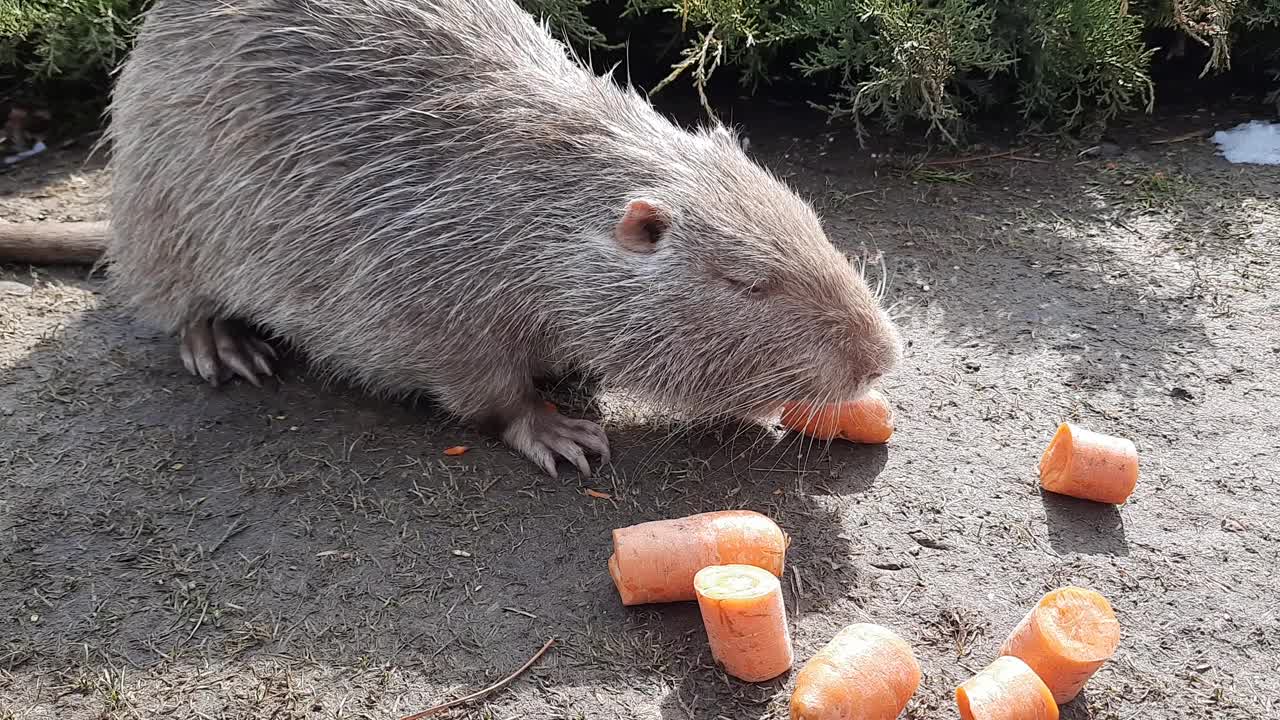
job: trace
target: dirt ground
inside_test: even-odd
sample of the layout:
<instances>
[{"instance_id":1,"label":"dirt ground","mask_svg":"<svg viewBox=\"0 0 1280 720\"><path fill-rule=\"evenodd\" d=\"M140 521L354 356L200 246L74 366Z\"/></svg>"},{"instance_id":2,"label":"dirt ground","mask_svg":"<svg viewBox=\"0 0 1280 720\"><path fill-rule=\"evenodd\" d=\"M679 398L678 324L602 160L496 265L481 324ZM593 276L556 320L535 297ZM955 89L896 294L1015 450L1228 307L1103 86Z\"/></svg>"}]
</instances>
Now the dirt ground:
<instances>
[{"instance_id":1,"label":"dirt ground","mask_svg":"<svg viewBox=\"0 0 1280 720\"><path fill-rule=\"evenodd\" d=\"M277 390L207 389L184 372L172 341L131 320L85 271L4 266L0 314L0 718L398 718L502 679L553 637L554 648L508 688L453 716L482 718L783 718L794 674L756 686L730 680L714 667L693 604L623 609L606 574L610 528L713 509L750 508L770 515L793 536L784 585L800 662L850 621L889 625L916 648L925 676L906 718L956 718L951 689L991 660L1005 633L1046 589L1073 582L1107 594L1124 625L1122 646L1063 717L1122 719L1280 718L1280 556L1280 170L1227 164L1190 131L1233 126L1240 116L1203 112L1140 121L1096 152L1054 144L982 160L913 167L907 151L814 124L746 122L755 153L815 199L845 249L884 257L891 301L910 345L903 370L886 381L900 424L888 446L813 449L788 437L775 446L731 433L675 433L659 424L606 416L617 460L594 480L547 479L509 452L424 404L378 402L341 387L321 387L295 364ZM1061 420L1132 438L1142 454L1141 483L1121 508L1044 495L1037 489L1037 457ZM0 178L0 217L49 221L104 217L105 172L78 145L33 160ZM441 453L457 443L474 448L459 459Z\"/></svg>"}]
</instances>

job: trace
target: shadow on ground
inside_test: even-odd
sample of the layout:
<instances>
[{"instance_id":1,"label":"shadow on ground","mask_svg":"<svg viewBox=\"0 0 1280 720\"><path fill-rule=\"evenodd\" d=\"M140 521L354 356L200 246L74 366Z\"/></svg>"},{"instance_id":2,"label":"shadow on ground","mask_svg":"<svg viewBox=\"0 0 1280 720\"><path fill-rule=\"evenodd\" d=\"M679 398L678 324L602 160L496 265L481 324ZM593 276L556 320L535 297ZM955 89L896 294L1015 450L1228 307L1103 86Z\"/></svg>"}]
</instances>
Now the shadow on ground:
<instances>
[{"instance_id":1,"label":"shadow on ground","mask_svg":"<svg viewBox=\"0 0 1280 720\"><path fill-rule=\"evenodd\" d=\"M1060 553L1074 552L1115 556L1128 556L1129 550L1121 514L1114 505L1090 502L1043 491L1041 498L1046 513L1048 534L1051 546Z\"/></svg>"}]
</instances>

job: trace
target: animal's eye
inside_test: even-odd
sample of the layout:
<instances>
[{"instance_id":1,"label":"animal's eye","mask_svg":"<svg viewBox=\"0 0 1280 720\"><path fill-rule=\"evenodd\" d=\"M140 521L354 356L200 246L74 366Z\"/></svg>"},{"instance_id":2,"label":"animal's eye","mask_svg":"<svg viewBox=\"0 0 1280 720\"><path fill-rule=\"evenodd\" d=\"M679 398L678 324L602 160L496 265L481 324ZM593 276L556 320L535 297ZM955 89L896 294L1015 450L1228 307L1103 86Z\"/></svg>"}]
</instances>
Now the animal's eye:
<instances>
[{"instance_id":1,"label":"animal's eye","mask_svg":"<svg viewBox=\"0 0 1280 720\"><path fill-rule=\"evenodd\" d=\"M760 298L766 296L768 292L768 286L766 282L762 280L749 280L738 278L729 277L725 279L731 287L749 297L756 298Z\"/></svg>"}]
</instances>

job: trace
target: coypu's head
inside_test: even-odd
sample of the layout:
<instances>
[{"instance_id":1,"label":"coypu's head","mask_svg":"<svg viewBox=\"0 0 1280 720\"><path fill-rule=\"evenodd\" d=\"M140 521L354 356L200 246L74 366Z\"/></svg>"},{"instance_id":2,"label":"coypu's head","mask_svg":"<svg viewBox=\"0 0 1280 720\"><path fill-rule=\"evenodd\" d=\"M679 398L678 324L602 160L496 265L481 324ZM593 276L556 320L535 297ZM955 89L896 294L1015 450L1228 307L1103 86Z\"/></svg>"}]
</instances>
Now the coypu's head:
<instances>
[{"instance_id":1,"label":"coypu's head","mask_svg":"<svg viewBox=\"0 0 1280 720\"><path fill-rule=\"evenodd\" d=\"M898 332L859 270L829 241L813 208L777 178L750 160L731 133L720 129L689 135L686 157L671 160L670 181L638 189L617 209L611 234L605 241L623 263L625 295L602 353L609 379L692 417L762 417L788 400L824 404L855 399L899 363L902 350Z\"/></svg>"}]
</instances>

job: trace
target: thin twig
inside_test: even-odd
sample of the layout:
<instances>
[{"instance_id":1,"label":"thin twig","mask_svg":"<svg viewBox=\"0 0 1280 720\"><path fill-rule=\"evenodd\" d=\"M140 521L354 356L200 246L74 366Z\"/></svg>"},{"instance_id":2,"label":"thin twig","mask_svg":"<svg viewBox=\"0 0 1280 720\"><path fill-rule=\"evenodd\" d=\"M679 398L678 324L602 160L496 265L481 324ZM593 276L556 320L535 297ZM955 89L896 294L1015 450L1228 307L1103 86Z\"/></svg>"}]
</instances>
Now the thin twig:
<instances>
[{"instance_id":1,"label":"thin twig","mask_svg":"<svg viewBox=\"0 0 1280 720\"><path fill-rule=\"evenodd\" d=\"M1208 135L1208 131L1202 130L1198 130L1182 134L1177 136L1149 141L1149 145L1159 145L1179 143L1195 139L1200 139Z\"/></svg>"},{"instance_id":2,"label":"thin twig","mask_svg":"<svg viewBox=\"0 0 1280 720\"><path fill-rule=\"evenodd\" d=\"M1014 155L1027 149L1028 148L1019 148L1000 152L978 156L974 156L931 161L924 163L927 166L938 166L962 164L979 161L1000 158Z\"/></svg>"},{"instance_id":3,"label":"thin twig","mask_svg":"<svg viewBox=\"0 0 1280 720\"><path fill-rule=\"evenodd\" d=\"M452 708L469 703L504 688L516 679L538 661L552 646L555 642L554 638L548 640L536 654L522 666L504 679L486 688L461 698L434 706L418 713L401 718L401 720L421 720Z\"/></svg>"},{"instance_id":4,"label":"thin twig","mask_svg":"<svg viewBox=\"0 0 1280 720\"><path fill-rule=\"evenodd\" d=\"M208 606L207 601L202 607L201 614L198 620L187 637L183 640L181 644L185 644L191 640L202 625L207 614Z\"/></svg>"},{"instance_id":5,"label":"thin twig","mask_svg":"<svg viewBox=\"0 0 1280 720\"><path fill-rule=\"evenodd\" d=\"M206 551L206 556L211 556L226 542L233 537L249 527L249 524L240 525L243 515L238 515L228 527L220 539Z\"/></svg>"}]
</instances>

